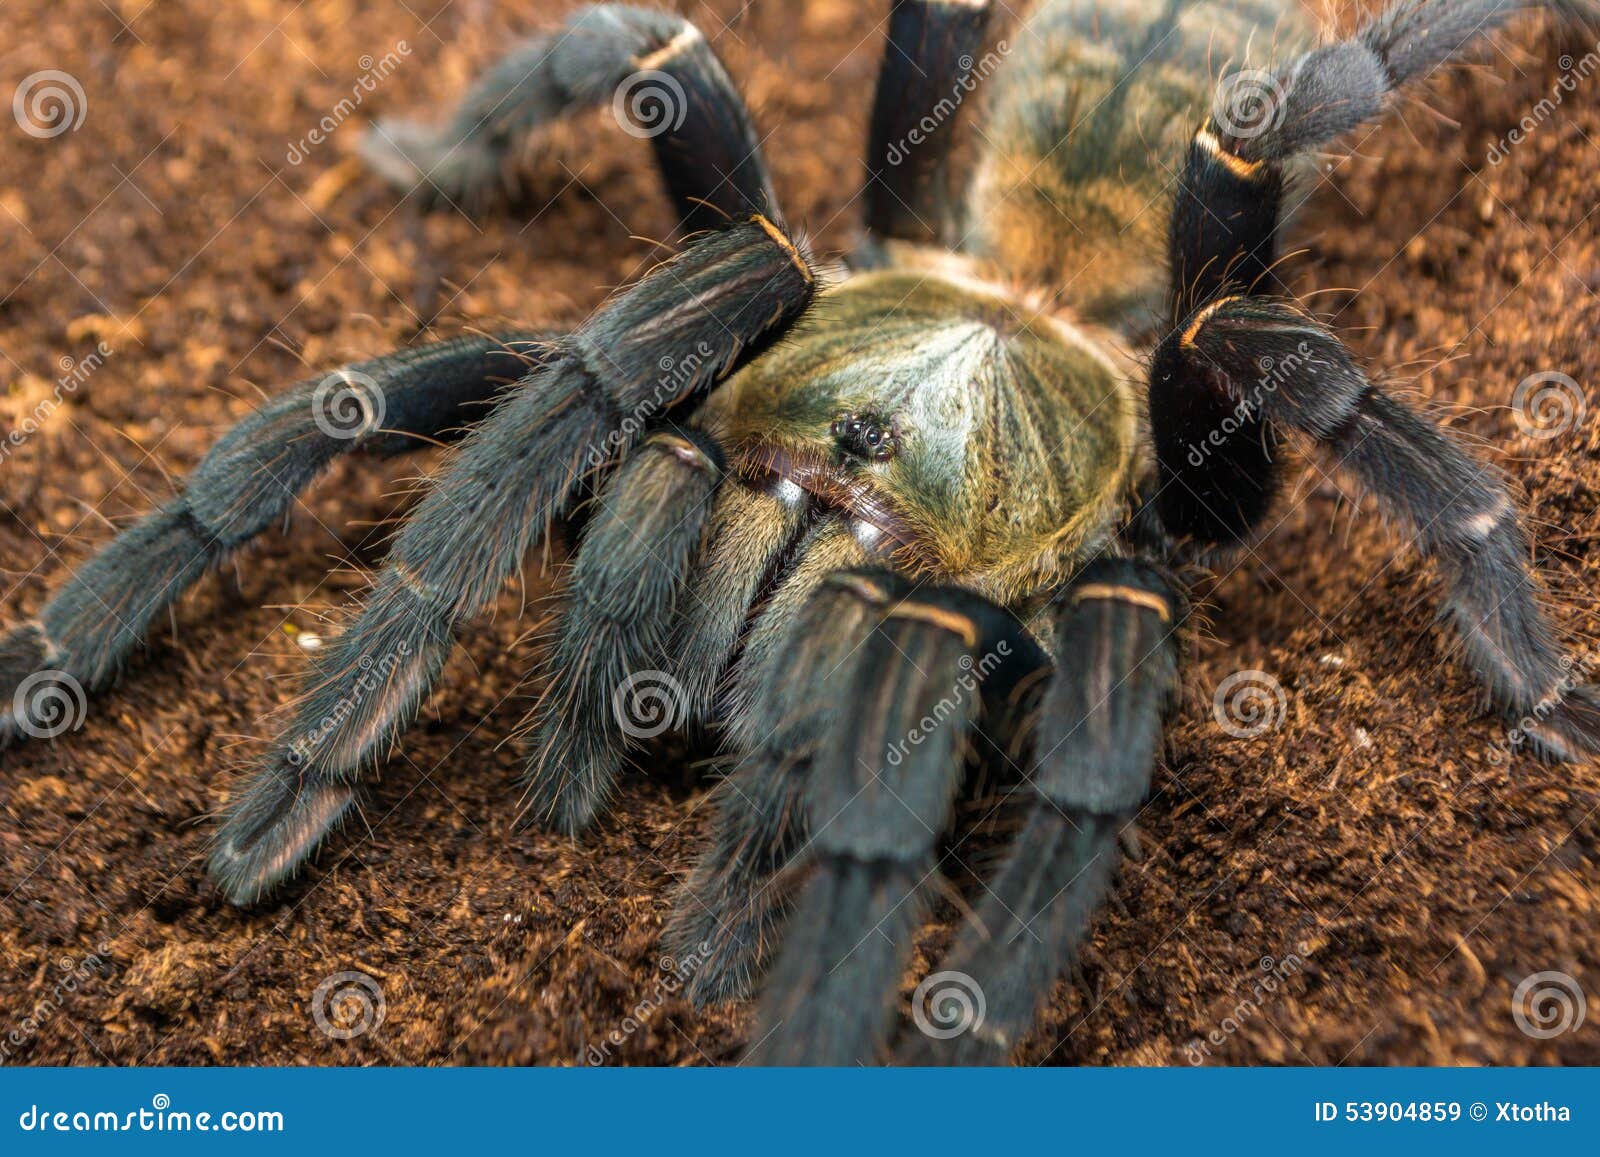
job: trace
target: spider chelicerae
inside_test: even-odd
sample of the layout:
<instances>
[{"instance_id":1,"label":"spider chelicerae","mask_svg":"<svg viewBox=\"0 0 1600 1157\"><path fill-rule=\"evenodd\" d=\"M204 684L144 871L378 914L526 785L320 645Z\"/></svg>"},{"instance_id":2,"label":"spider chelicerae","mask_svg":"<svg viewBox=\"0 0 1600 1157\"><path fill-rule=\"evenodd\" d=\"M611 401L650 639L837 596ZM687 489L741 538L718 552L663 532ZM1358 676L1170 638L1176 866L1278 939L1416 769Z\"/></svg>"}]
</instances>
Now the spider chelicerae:
<instances>
[{"instance_id":1,"label":"spider chelicerae","mask_svg":"<svg viewBox=\"0 0 1600 1157\"><path fill-rule=\"evenodd\" d=\"M708 849L686 884L668 939L696 965L688 987L697 1001L739 997L767 978L751 1056L765 1062L1004 1061L1069 960L1114 874L1120 833L1149 790L1164 718L1175 702L1187 601L1180 576L1238 550L1261 525L1278 491L1285 435L1357 480L1438 564L1467 660L1491 699L1542 756L1567 760L1600 752L1600 695L1571 683L1539 604L1525 533L1500 478L1370 379L1332 332L1285 295L1275 272L1296 167L1528 5L1501 0L1402 0L1347 38L1298 55L1284 45L1301 31L1293 0L1047 0L994 49L985 0L897 0L871 122L863 238L840 270L820 263L782 218L750 114L703 35L680 17L614 5L589 8L494 66L443 127L380 121L364 144L377 172L435 198L478 208L501 194L524 146L555 120L604 103L651 145L681 218L683 248L570 332L461 337L352 365L294 387L223 437L173 500L109 543L0 646L0 735L39 734L29 693L59 681L105 686L181 592L280 519L299 491L341 453L388 455L454 436L461 442L403 526L359 614L320 651L286 728L230 802L208 870L231 901L253 905L290 877L357 804L360 788L438 679L458 628L491 601L553 519L585 509L541 698L528 721L527 814L564 833L580 833L600 814L640 736L618 704L646 675L668 677L691 724L715 728L731 757ZM938 878L941 844L978 770L1002 784L1016 830L939 970L981 986L985 1014L969 1033L896 1033L893 998ZM955 128L981 85L985 128L967 164ZM1570 1L1545 5L1576 21L1594 12Z\"/></svg>"}]
</instances>

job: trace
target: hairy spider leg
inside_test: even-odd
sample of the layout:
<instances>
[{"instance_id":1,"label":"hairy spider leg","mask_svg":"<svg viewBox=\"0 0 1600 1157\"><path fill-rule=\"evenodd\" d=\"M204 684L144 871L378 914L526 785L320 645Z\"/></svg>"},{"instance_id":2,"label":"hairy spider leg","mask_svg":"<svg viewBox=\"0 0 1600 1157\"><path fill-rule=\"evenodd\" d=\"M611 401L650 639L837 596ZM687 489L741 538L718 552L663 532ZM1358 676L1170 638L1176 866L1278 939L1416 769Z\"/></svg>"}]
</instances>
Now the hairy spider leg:
<instances>
[{"instance_id":1,"label":"hairy spider leg","mask_svg":"<svg viewBox=\"0 0 1600 1157\"><path fill-rule=\"evenodd\" d=\"M695 25L676 15L611 4L582 8L560 29L517 46L478 80L441 128L391 118L378 121L362 139L364 157L380 174L405 191L421 184L426 202L452 201L474 211L512 191L517 158L547 125L585 109L609 106L621 129L649 139L686 235L756 213L776 218L780 211L748 108L706 39Z\"/></svg>"},{"instance_id":2,"label":"hairy spider leg","mask_svg":"<svg viewBox=\"0 0 1600 1157\"><path fill-rule=\"evenodd\" d=\"M388 457L455 437L492 408L504 386L544 356L546 334L460 337L356 363L299 383L235 426L207 454L172 500L116 537L73 574L30 621L0 638L0 741L30 732L31 722L15 713L35 697L17 693L28 679L72 680L88 691L106 686L147 637L154 620L202 577L285 517L299 493L338 456L354 452Z\"/></svg>"},{"instance_id":3,"label":"hairy spider leg","mask_svg":"<svg viewBox=\"0 0 1600 1157\"><path fill-rule=\"evenodd\" d=\"M1029 1029L1057 977L1075 954L1119 864L1118 834L1147 796L1166 718L1177 703L1180 629L1186 606L1171 578L1160 568L1138 561L1104 557L1087 565L1054 605L1056 671L1042 695L1029 770L1018 791L1029 800L1023 827L951 951L932 971L971 977L985 1000L982 1020L960 1035L906 1034L898 1058L920 1064L1003 1064Z\"/></svg>"},{"instance_id":4,"label":"hairy spider leg","mask_svg":"<svg viewBox=\"0 0 1600 1157\"><path fill-rule=\"evenodd\" d=\"M528 817L569 835L585 830L609 800L629 749L657 722L670 725L679 709L669 685L639 684L671 663L668 644L726 464L719 444L703 431L687 429L650 435L624 463L599 498L597 513L586 527L565 590L565 607L543 666L547 688L526 723L532 734L524 776Z\"/></svg>"},{"instance_id":5,"label":"hairy spider leg","mask_svg":"<svg viewBox=\"0 0 1600 1157\"><path fill-rule=\"evenodd\" d=\"M703 237L604 305L577 331L556 341L542 368L524 378L486 421L474 428L403 527L361 611L346 630L314 658L304 693L272 751L231 800L211 858L209 873L233 901L248 905L292 874L352 805L363 767L375 763L415 712L443 666L458 627L478 614L519 567L529 546L569 504L581 483L625 455L655 419L702 396L740 361L782 334L811 304L816 277L802 251L769 219L759 216Z\"/></svg>"},{"instance_id":6,"label":"hairy spider leg","mask_svg":"<svg viewBox=\"0 0 1600 1157\"><path fill-rule=\"evenodd\" d=\"M1289 302L1240 295L1212 302L1160 345L1152 365L1152 384L1167 390L1203 390L1258 406L1266 423L1305 436L1331 468L1349 471L1375 497L1384 513L1412 530L1416 547L1439 563L1446 589L1445 614L1465 639L1466 659L1496 707L1514 721L1532 717L1525 736L1546 756L1571 760L1600 752L1600 688L1573 684L1539 604L1539 588L1529 565L1529 542L1503 478L1495 469L1470 457L1450 435L1370 382L1337 337ZM1270 388L1261 388L1261 365L1270 363L1277 375Z\"/></svg>"},{"instance_id":7,"label":"hairy spider leg","mask_svg":"<svg viewBox=\"0 0 1600 1157\"><path fill-rule=\"evenodd\" d=\"M1269 271L1276 259L1279 222L1291 163L1385 113L1398 89L1467 54L1516 12L1546 7L1569 21L1593 21L1597 9L1586 0L1399 0L1348 39L1314 49L1274 68L1232 73L1217 86L1211 113L1193 134L1171 217L1168 250L1173 279L1168 293L1168 325L1180 329L1209 303L1227 295L1283 293ZM1235 543L1261 522L1278 491L1279 474L1275 435L1260 407L1187 378L1154 376L1149 399L1161 483L1155 502L1162 521L1175 533L1214 543ZM1270 378L1270 365L1253 377Z\"/></svg>"},{"instance_id":8,"label":"hairy spider leg","mask_svg":"<svg viewBox=\"0 0 1600 1157\"><path fill-rule=\"evenodd\" d=\"M701 960L688 982L687 995L699 1004L747 997L770 963L792 900L781 876L806 841L804 791L815 748L834 723L832 695L817 695L817 685L830 686L847 672L854 653L882 613L881 603L862 597L849 581L831 579L809 589L796 614L768 616L784 646L770 651L770 662L743 666L740 679L748 689L749 739L733 772L712 792L713 819L710 842L680 894L664 937L680 958ZM732 557L731 552L712 552L710 558Z\"/></svg>"},{"instance_id":9,"label":"hairy spider leg","mask_svg":"<svg viewBox=\"0 0 1600 1157\"><path fill-rule=\"evenodd\" d=\"M985 598L957 588L917 584L889 573L850 572L831 577L825 586L871 606L861 623L866 630L838 673L809 671L810 694L827 699L831 716L805 781L803 800L808 837L802 853L811 875L797 899L768 981L749 1059L768 1064L871 1064L887 1054L895 992L939 869L938 842L949 828L978 721L997 726L1025 676L1047 669L1049 661L1018 620Z\"/></svg>"},{"instance_id":10,"label":"hairy spider leg","mask_svg":"<svg viewBox=\"0 0 1600 1157\"><path fill-rule=\"evenodd\" d=\"M869 128L864 220L868 231L879 238L948 245L955 241L949 166L961 113L983 79L979 69L992 5L989 0L895 0L890 13L887 39L877 81Z\"/></svg>"}]
</instances>

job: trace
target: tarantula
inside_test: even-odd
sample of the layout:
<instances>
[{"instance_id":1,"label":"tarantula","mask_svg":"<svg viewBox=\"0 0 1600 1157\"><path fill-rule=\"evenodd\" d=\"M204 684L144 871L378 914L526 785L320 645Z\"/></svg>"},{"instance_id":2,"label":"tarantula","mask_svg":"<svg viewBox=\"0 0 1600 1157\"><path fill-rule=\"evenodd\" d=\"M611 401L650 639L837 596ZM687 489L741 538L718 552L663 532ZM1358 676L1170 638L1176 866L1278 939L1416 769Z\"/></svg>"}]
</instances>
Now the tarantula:
<instances>
[{"instance_id":1,"label":"tarantula","mask_svg":"<svg viewBox=\"0 0 1600 1157\"><path fill-rule=\"evenodd\" d=\"M1528 540L1503 482L1447 434L1375 385L1332 331L1287 297L1274 273L1296 161L1382 114L1398 89L1452 59L1522 6L1509 0L1401 0L1348 38L1214 81L1212 66L1300 28L1293 0L1044 0L997 56L984 0L896 0L870 127L864 238L833 277L782 219L751 116L705 38L683 18L610 4L586 9L493 67L442 128L379 121L364 146L378 172L438 200L485 204L541 127L590 105L653 115L652 146L687 237L681 251L605 304L574 332L463 337L377 358L298 385L224 436L169 503L108 544L0 646L0 726L29 731L23 686L44 676L103 687L179 593L280 518L299 490L344 451L386 455L465 434L399 532L360 613L319 653L287 727L228 804L208 872L231 901L249 906L291 877L356 804L360 786L438 679L457 629L491 601L553 519L587 508L540 700L528 721L528 813L563 833L581 833L603 809L638 738L616 703L643 673L675 679L690 723L718 728L735 767L717 787L713 840L686 885L668 939L700 959L689 988L697 1001L733 998L768 977L752 1057L765 1062L1004 1061L1071 957L1118 864L1118 834L1147 795L1165 716L1175 703L1187 600L1177 575L1241 548L1278 494L1286 435L1356 479L1438 564L1467 659L1498 711L1537 717L1526 738L1543 756L1568 760L1600 752L1600 693L1568 682L1527 563ZM982 986L986 1015L970 1032L896 1035L893 999L938 872L940 846L978 763L1004 779L1023 818L942 968ZM988 122L972 165L957 164L957 114L981 80ZM325 412L334 395L351 407L341 427ZM1589 19L1590 8L1552 2L1565 18Z\"/></svg>"}]
</instances>

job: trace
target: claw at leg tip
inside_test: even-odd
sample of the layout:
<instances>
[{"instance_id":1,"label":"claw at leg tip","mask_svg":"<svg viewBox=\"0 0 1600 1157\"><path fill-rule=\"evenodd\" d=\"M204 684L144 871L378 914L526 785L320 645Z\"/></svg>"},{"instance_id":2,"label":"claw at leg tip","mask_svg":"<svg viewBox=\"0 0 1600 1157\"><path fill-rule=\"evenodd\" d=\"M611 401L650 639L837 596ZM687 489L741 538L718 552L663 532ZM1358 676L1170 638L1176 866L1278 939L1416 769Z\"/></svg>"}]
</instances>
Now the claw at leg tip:
<instances>
[{"instance_id":1,"label":"claw at leg tip","mask_svg":"<svg viewBox=\"0 0 1600 1157\"><path fill-rule=\"evenodd\" d=\"M271 775L252 783L234 805L208 861L207 875L235 907L251 907L295 875L329 832L340 823L355 800L353 787L339 782L306 787L297 783L289 784Z\"/></svg>"}]
</instances>

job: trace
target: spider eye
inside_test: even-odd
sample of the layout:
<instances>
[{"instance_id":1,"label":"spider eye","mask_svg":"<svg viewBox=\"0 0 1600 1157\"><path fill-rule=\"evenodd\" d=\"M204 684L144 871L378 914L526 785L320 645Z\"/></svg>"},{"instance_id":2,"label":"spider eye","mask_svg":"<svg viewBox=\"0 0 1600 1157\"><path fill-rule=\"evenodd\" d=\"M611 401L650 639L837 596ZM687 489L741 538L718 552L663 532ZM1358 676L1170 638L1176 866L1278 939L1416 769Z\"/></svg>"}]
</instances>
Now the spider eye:
<instances>
[{"instance_id":1,"label":"spider eye","mask_svg":"<svg viewBox=\"0 0 1600 1157\"><path fill-rule=\"evenodd\" d=\"M897 438L891 422L876 414L839 414L831 425L831 432L845 454L859 458L881 461L893 457L897 450Z\"/></svg>"}]
</instances>

